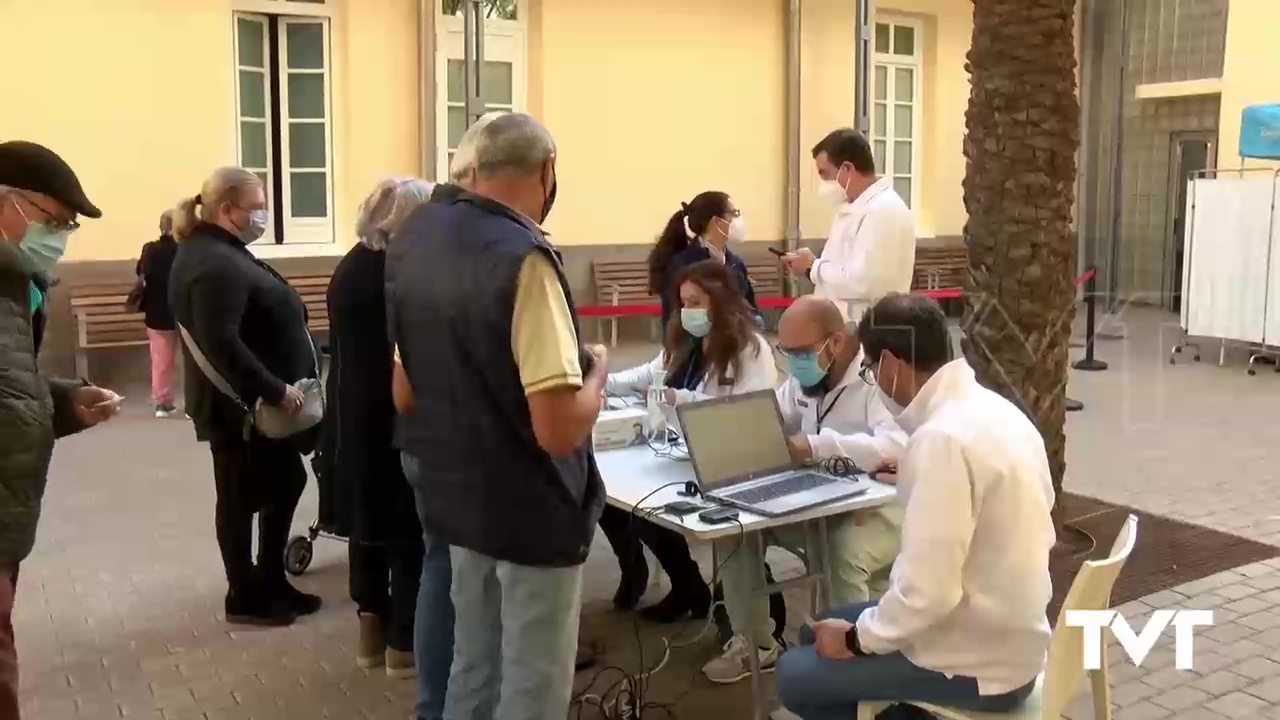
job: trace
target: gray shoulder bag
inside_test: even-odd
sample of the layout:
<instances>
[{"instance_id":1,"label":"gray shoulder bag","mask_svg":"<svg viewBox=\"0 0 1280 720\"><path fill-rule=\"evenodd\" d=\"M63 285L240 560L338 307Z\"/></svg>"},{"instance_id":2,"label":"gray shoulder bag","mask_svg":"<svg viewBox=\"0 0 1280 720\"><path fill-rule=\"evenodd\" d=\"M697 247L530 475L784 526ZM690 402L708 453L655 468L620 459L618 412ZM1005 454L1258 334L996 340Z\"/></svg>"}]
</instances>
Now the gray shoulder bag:
<instances>
[{"instance_id":1,"label":"gray shoulder bag","mask_svg":"<svg viewBox=\"0 0 1280 720\"><path fill-rule=\"evenodd\" d=\"M303 405L297 415L291 415L280 407L268 404L259 399L251 410L241 399L222 375L216 371L185 328L178 324L181 336L197 365L216 388L235 402L246 414L246 438L251 426L264 436L274 439L284 439L313 428L322 421L325 409L324 388L320 376L320 361L308 329L307 337L311 345L317 378L305 378L292 384L305 395Z\"/></svg>"}]
</instances>

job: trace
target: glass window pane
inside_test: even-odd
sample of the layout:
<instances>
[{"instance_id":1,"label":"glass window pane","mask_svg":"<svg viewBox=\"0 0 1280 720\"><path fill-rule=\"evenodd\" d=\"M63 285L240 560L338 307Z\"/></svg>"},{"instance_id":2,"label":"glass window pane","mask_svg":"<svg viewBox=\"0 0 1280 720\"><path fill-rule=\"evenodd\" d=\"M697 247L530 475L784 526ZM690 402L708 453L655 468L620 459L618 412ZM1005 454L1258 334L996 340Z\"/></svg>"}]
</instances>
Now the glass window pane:
<instances>
[{"instance_id":1,"label":"glass window pane","mask_svg":"<svg viewBox=\"0 0 1280 720\"><path fill-rule=\"evenodd\" d=\"M287 52L286 67L290 69L324 69L324 26L320 23L290 21L286 23L286 38Z\"/></svg>"},{"instance_id":2,"label":"glass window pane","mask_svg":"<svg viewBox=\"0 0 1280 720\"><path fill-rule=\"evenodd\" d=\"M894 137L904 139L913 139L913 111L912 105L896 104L894 108Z\"/></svg>"},{"instance_id":3,"label":"glass window pane","mask_svg":"<svg viewBox=\"0 0 1280 720\"><path fill-rule=\"evenodd\" d=\"M893 28L893 54L897 55L914 56L915 52L914 33L914 28L909 26L895 25Z\"/></svg>"},{"instance_id":4,"label":"glass window pane","mask_svg":"<svg viewBox=\"0 0 1280 720\"><path fill-rule=\"evenodd\" d=\"M878 136L885 136L887 129L887 107L885 103L881 102L876 102L873 107L872 126L872 134Z\"/></svg>"},{"instance_id":5,"label":"glass window pane","mask_svg":"<svg viewBox=\"0 0 1280 720\"><path fill-rule=\"evenodd\" d=\"M885 168L885 161L886 143L882 140L877 140L873 142L873 153L874 163L877 169L881 171Z\"/></svg>"},{"instance_id":6,"label":"glass window pane","mask_svg":"<svg viewBox=\"0 0 1280 720\"><path fill-rule=\"evenodd\" d=\"M289 117L295 119L325 119L326 113L324 75L312 73L290 73L287 80L288 88L288 107Z\"/></svg>"},{"instance_id":7,"label":"glass window pane","mask_svg":"<svg viewBox=\"0 0 1280 720\"><path fill-rule=\"evenodd\" d=\"M240 126L240 166L248 168L268 168L267 135L267 125L265 121L241 121Z\"/></svg>"},{"instance_id":8,"label":"glass window pane","mask_svg":"<svg viewBox=\"0 0 1280 720\"><path fill-rule=\"evenodd\" d=\"M893 163L893 171L896 173L910 173L912 168L912 142L898 140L894 142Z\"/></svg>"},{"instance_id":9,"label":"glass window pane","mask_svg":"<svg viewBox=\"0 0 1280 720\"><path fill-rule=\"evenodd\" d=\"M513 105L513 84L512 80L513 72L512 63L493 61L486 61L481 76L481 97L486 105Z\"/></svg>"},{"instance_id":10,"label":"glass window pane","mask_svg":"<svg viewBox=\"0 0 1280 720\"><path fill-rule=\"evenodd\" d=\"M911 177L894 177L893 182L894 190L909 207L911 204Z\"/></svg>"},{"instance_id":11,"label":"glass window pane","mask_svg":"<svg viewBox=\"0 0 1280 720\"><path fill-rule=\"evenodd\" d=\"M483 0L482 5L487 18L506 20L516 20L518 16L518 0ZM443 15L462 17L464 12L462 3L467 0L441 0L441 11Z\"/></svg>"},{"instance_id":12,"label":"glass window pane","mask_svg":"<svg viewBox=\"0 0 1280 720\"><path fill-rule=\"evenodd\" d=\"M462 136L465 132L467 128L466 115L465 108L460 106L450 106L447 110L447 147L450 149L456 149L460 142Z\"/></svg>"},{"instance_id":13,"label":"glass window pane","mask_svg":"<svg viewBox=\"0 0 1280 720\"><path fill-rule=\"evenodd\" d=\"M324 218L328 216L327 193L327 185L326 174L321 172L290 172L290 200L291 216L295 218Z\"/></svg>"},{"instance_id":14,"label":"glass window pane","mask_svg":"<svg viewBox=\"0 0 1280 720\"><path fill-rule=\"evenodd\" d=\"M265 189L265 193L267 205L267 209L270 210L271 206L271 200L274 194L271 183L269 172L263 171L253 172L262 182Z\"/></svg>"},{"instance_id":15,"label":"glass window pane","mask_svg":"<svg viewBox=\"0 0 1280 720\"><path fill-rule=\"evenodd\" d=\"M883 23L878 23L875 25L874 42L874 51L878 53L890 53L890 29L888 25Z\"/></svg>"},{"instance_id":16,"label":"glass window pane","mask_svg":"<svg viewBox=\"0 0 1280 720\"><path fill-rule=\"evenodd\" d=\"M883 65L878 65L874 67L874 79L873 86L874 99L879 100L883 100L887 99L887 86L888 82L887 67Z\"/></svg>"},{"instance_id":17,"label":"glass window pane","mask_svg":"<svg viewBox=\"0 0 1280 720\"><path fill-rule=\"evenodd\" d=\"M243 18L237 18L238 60L240 66L264 68L264 43L265 25L259 21Z\"/></svg>"},{"instance_id":18,"label":"glass window pane","mask_svg":"<svg viewBox=\"0 0 1280 720\"><path fill-rule=\"evenodd\" d=\"M465 102L465 63L461 60L450 59L447 63L447 101L459 103Z\"/></svg>"},{"instance_id":19,"label":"glass window pane","mask_svg":"<svg viewBox=\"0 0 1280 720\"><path fill-rule=\"evenodd\" d=\"M894 68L894 90L895 100L902 102L912 102L914 91L914 70L910 68Z\"/></svg>"},{"instance_id":20,"label":"glass window pane","mask_svg":"<svg viewBox=\"0 0 1280 720\"><path fill-rule=\"evenodd\" d=\"M266 119L266 103L265 72L252 70L239 70L239 80L240 116L245 117Z\"/></svg>"},{"instance_id":21,"label":"glass window pane","mask_svg":"<svg viewBox=\"0 0 1280 720\"><path fill-rule=\"evenodd\" d=\"M322 123L295 123L289 123L289 165L291 169L304 168L311 168L322 169L326 167L327 148L326 137L326 126Z\"/></svg>"}]
</instances>

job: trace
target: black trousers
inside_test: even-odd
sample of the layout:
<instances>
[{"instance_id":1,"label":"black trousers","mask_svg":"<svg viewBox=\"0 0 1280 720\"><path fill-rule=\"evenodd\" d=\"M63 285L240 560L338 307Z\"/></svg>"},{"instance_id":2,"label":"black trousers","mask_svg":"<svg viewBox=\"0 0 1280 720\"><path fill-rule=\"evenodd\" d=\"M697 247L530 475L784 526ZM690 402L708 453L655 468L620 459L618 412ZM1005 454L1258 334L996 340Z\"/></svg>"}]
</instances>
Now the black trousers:
<instances>
[{"instance_id":1,"label":"black trousers","mask_svg":"<svg viewBox=\"0 0 1280 720\"><path fill-rule=\"evenodd\" d=\"M643 561L643 550L641 543L649 548L671 580L673 592L686 593L692 588L706 583L697 564L692 558L687 541L679 533L662 527L651 521L643 519L613 506L606 506L599 521L599 525L608 539L624 571L628 570L633 562Z\"/></svg>"},{"instance_id":2,"label":"black trousers","mask_svg":"<svg viewBox=\"0 0 1280 720\"><path fill-rule=\"evenodd\" d=\"M240 437L221 438L211 443L217 497L215 515L216 534L231 594L251 593L257 590L272 591L285 585L284 553L296 508L308 478L301 457L288 443L269 439L251 431L248 441ZM256 513L259 521L259 541L256 567L252 557L253 539L253 518Z\"/></svg>"},{"instance_id":3,"label":"black trousers","mask_svg":"<svg viewBox=\"0 0 1280 720\"><path fill-rule=\"evenodd\" d=\"M358 612L376 616L382 621L387 644L390 648L411 653L414 647L414 620L424 555L424 545L420 540L416 543L389 545L363 543L352 541L349 546L349 587L351 599L357 604Z\"/></svg>"}]
</instances>

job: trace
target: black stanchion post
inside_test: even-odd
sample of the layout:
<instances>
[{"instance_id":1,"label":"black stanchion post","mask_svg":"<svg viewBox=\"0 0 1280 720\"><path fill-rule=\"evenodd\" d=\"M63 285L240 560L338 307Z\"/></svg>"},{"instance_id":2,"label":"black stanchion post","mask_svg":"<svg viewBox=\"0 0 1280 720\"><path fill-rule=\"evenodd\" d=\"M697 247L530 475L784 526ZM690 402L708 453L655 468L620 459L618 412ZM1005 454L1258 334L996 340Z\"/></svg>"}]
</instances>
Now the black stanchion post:
<instances>
[{"instance_id":1,"label":"black stanchion post","mask_svg":"<svg viewBox=\"0 0 1280 720\"><path fill-rule=\"evenodd\" d=\"M1104 361L1096 359L1094 354L1096 341L1095 327L1096 319L1096 268L1090 266L1089 270L1091 274L1086 283L1086 324L1085 357L1073 364L1072 368L1083 371L1101 371L1108 369L1108 364Z\"/></svg>"}]
</instances>

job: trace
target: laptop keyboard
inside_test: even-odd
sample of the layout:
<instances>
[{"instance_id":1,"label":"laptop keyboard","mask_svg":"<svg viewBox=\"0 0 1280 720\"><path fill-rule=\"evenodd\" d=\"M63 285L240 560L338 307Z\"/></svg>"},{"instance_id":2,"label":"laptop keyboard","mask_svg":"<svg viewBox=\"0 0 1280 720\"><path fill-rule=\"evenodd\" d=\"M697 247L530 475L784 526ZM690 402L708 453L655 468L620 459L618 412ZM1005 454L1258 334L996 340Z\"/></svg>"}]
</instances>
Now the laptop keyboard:
<instances>
[{"instance_id":1,"label":"laptop keyboard","mask_svg":"<svg viewBox=\"0 0 1280 720\"><path fill-rule=\"evenodd\" d=\"M723 494L724 497L735 502L754 505L821 487L839 481L834 477L813 473L801 473L767 484L743 490Z\"/></svg>"}]
</instances>

